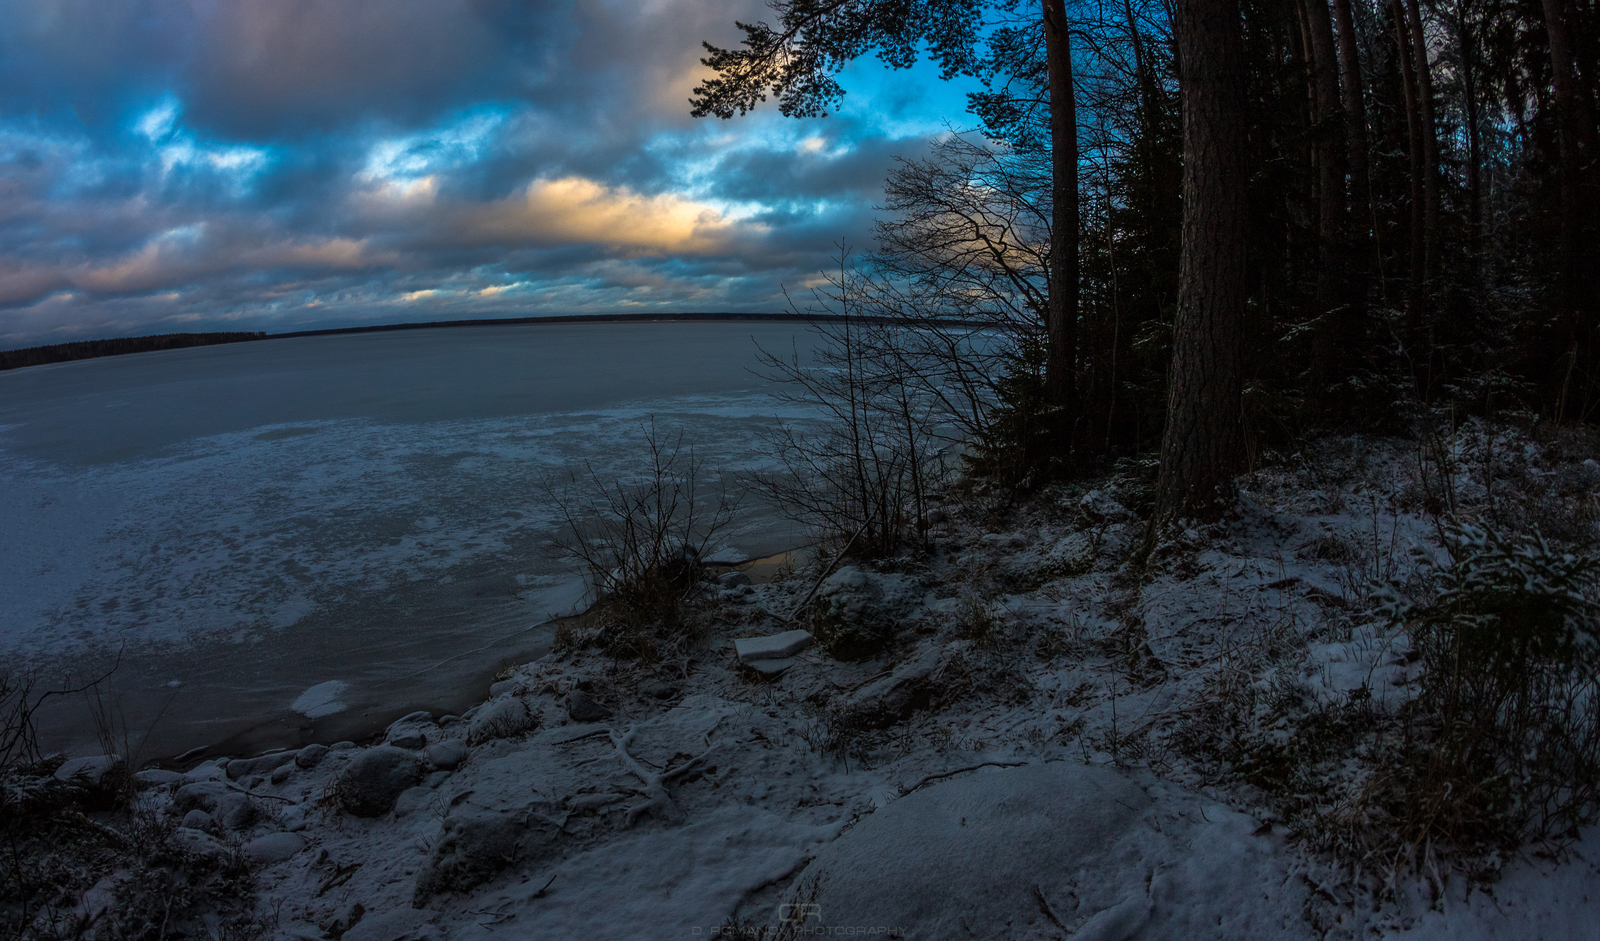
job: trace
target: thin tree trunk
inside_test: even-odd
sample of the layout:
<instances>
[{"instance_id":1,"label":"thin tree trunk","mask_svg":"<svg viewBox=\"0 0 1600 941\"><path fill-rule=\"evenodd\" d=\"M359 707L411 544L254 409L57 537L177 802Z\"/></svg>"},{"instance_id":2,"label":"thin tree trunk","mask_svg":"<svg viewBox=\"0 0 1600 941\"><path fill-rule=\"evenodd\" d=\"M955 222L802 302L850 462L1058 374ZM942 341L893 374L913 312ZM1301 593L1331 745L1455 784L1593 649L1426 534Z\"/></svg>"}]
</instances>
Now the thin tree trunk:
<instances>
[{"instance_id":1,"label":"thin tree trunk","mask_svg":"<svg viewBox=\"0 0 1600 941\"><path fill-rule=\"evenodd\" d=\"M1351 292L1358 305L1365 300L1372 240L1372 211L1369 160L1369 139L1357 39L1349 0L1332 0L1341 59L1343 102L1346 114L1346 133L1350 179L1351 234L1350 273Z\"/></svg>"},{"instance_id":2,"label":"thin tree trunk","mask_svg":"<svg viewBox=\"0 0 1600 941\"><path fill-rule=\"evenodd\" d=\"M1314 339L1312 371L1313 384L1321 390L1335 380L1340 357L1340 341L1348 332L1341 321L1348 316L1343 309L1346 291L1344 273L1346 218L1343 148L1341 138L1343 119L1339 97L1338 64L1327 0L1302 0L1315 102L1314 144L1316 153L1318 198L1318 261L1316 275L1316 312L1321 321Z\"/></svg>"},{"instance_id":3,"label":"thin tree trunk","mask_svg":"<svg viewBox=\"0 0 1600 941\"><path fill-rule=\"evenodd\" d=\"M1081 416L1077 412L1075 380L1079 278L1078 239L1079 233L1077 121L1073 89L1071 47L1063 0L1042 0L1050 106L1050 128L1052 159L1052 228L1049 258L1046 381L1047 402L1063 411L1062 420L1070 424L1061 430L1069 446L1078 436L1073 432Z\"/></svg>"},{"instance_id":4,"label":"thin tree trunk","mask_svg":"<svg viewBox=\"0 0 1600 941\"><path fill-rule=\"evenodd\" d=\"M1566 0L1542 0L1552 65L1554 103L1557 116L1559 141L1561 214L1557 301L1559 318L1569 335L1566 340L1571 343L1577 343L1577 319L1574 312L1577 304L1578 235L1581 221L1580 173L1578 147L1577 83L1572 38L1569 30Z\"/></svg>"},{"instance_id":5,"label":"thin tree trunk","mask_svg":"<svg viewBox=\"0 0 1600 941\"><path fill-rule=\"evenodd\" d=\"M1422 280L1426 291L1438 272L1439 213L1440 209L1438 144L1434 110L1431 68L1418 0L1405 0L1413 48L1413 65L1417 79L1418 112L1421 135L1424 196L1424 246ZM1424 295L1424 307L1428 301Z\"/></svg>"},{"instance_id":6,"label":"thin tree trunk","mask_svg":"<svg viewBox=\"0 0 1600 941\"><path fill-rule=\"evenodd\" d=\"M1408 340L1414 345L1422 342L1424 321L1422 288L1425 250L1424 219L1423 150L1416 77L1413 65L1413 49L1403 0L1392 0L1391 7L1395 25L1408 130L1409 158L1410 245L1409 288L1407 315Z\"/></svg>"},{"instance_id":7,"label":"thin tree trunk","mask_svg":"<svg viewBox=\"0 0 1600 941\"><path fill-rule=\"evenodd\" d=\"M1162 439L1155 522L1186 516L1215 519L1237 498L1233 476L1243 467L1242 388L1244 314L1247 295L1247 190L1250 168L1244 60L1240 15L1236 0L1176 0L1175 30L1179 59L1184 138L1183 213L1178 311L1175 322L1166 427Z\"/></svg>"},{"instance_id":8,"label":"thin tree trunk","mask_svg":"<svg viewBox=\"0 0 1600 941\"><path fill-rule=\"evenodd\" d=\"M1470 17L1469 0L1459 0L1457 8L1457 31L1463 85L1464 113L1468 143L1467 182L1469 204L1468 215L1468 235L1472 270L1475 276L1479 271L1482 235L1482 167L1479 106L1477 86L1477 39Z\"/></svg>"}]
</instances>

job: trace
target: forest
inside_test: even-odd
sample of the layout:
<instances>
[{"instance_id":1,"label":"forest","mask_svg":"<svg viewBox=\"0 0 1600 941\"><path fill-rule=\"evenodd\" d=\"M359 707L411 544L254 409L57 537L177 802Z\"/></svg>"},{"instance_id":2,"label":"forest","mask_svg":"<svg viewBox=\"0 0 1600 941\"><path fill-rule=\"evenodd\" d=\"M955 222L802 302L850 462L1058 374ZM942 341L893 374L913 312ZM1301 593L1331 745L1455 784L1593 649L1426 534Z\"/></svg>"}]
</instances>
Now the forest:
<instances>
[{"instance_id":1,"label":"forest","mask_svg":"<svg viewBox=\"0 0 1600 941\"><path fill-rule=\"evenodd\" d=\"M777 24L745 24L742 48L706 47L714 76L697 89L693 113L733 118L772 96L786 115L824 115L845 93L833 76L849 61L872 53L894 67L931 55L947 75L979 76L986 90L969 96L975 126L937 142L928 156L901 162L889 177L877 251L844 272L851 301L869 312L934 323L954 313L1008 330L1016 340L991 438L1017 477L1085 476L1124 458L1160 455L1160 513L1214 517L1230 504L1231 477L1316 430L1396 432L1436 414L1520 413L1553 424L1590 421L1597 405L1596 186L1600 28L1593 2L1285 0L985 4L948 0L789 0L772 4Z\"/></svg>"}]
</instances>

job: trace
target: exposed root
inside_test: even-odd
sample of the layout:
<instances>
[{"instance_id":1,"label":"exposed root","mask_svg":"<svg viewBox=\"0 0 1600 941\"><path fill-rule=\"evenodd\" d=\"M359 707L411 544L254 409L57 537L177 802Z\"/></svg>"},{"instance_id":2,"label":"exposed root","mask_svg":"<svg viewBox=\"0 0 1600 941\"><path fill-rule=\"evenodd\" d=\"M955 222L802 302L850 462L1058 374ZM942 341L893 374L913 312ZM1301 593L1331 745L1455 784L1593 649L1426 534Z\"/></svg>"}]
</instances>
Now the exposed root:
<instances>
[{"instance_id":1,"label":"exposed root","mask_svg":"<svg viewBox=\"0 0 1600 941\"><path fill-rule=\"evenodd\" d=\"M694 757L675 768L671 768L658 773L647 770L627 752L627 746L633 739L635 731L631 728L624 733L610 732L610 738L624 767L643 783L646 799L626 810L624 827L632 827L640 816L652 810L671 823L681 823L685 816L670 798L666 784L698 768L717 746L713 745L699 755Z\"/></svg>"}]
</instances>

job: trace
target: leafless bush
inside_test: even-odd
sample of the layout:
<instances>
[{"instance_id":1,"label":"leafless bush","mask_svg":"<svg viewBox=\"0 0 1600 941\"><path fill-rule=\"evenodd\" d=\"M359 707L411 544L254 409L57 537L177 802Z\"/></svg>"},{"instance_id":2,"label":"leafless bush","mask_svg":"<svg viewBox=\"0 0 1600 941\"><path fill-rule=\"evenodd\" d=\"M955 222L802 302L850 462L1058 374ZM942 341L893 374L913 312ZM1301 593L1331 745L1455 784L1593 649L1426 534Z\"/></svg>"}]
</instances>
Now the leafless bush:
<instances>
[{"instance_id":1,"label":"leafless bush","mask_svg":"<svg viewBox=\"0 0 1600 941\"><path fill-rule=\"evenodd\" d=\"M645 428L646 459L642 471L631 480L605 481L587 464L584 475L571 474L563 485L547 480L542 486L544 496L556 509L562 526L554 542L560 555L581 565L600 612L607 645L614 653L653 657L661 655L661 645L679 642L690 629L690 607L706 572L701 560L711 540L729 524L740 500L723 478L708 486L692 449L684 447L681 434L667 442L650 423Z\"/></svg>"}]
</instances>

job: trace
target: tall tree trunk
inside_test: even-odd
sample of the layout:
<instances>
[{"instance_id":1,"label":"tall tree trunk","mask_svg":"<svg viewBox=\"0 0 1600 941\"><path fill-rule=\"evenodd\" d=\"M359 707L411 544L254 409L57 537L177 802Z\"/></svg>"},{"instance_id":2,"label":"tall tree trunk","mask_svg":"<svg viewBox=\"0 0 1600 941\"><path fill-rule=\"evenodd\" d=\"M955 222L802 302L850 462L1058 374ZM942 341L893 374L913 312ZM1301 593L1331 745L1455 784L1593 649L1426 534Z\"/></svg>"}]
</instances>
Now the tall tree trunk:
<instances>
[{"instance_id":1,"label":"tall tree trunk","mask_svg":"<svg viewBox=\"0 0 1600 941\"><path fill-rule=\"evenodd\" d=\"M1403 0L1392 0L1391 6L1396 32L1399 68L1401 73L1408 132L1409 152L1410 253L1407 322L1408 341L1415 347L1423 342L1424 327L1422 282L1425 265L1423 155L1422 132L1420 120L1416 74L1413 63L1414 51Z\"/></svg>"},{"instance_id":2,"label":"tall tree trunk","mask_svg":"<svg viewBox=\"0 0 1600 941\"><path fill-rule=\"evenodd\" d=\"M1351 294L1358 307L1365 301L1372 248L1373 216L1369 162L1369 141L1362 74L1350 0L1332 0L1341 60L1343 102L1346 114L1346 133L1350 179L1351 235L1351 251L1348 258Z\"/></svg>"},{"instance_id":3,"label":"tall tree trunk","mask_svg":"<svg viewBox=\"0 0 1600 941\"><path fill-rule=\"evenodd\" d=\"M1468 145L1467 182L1469 204L1468 211L1468 237L1471 257L1470 262L1474 276L1479 272L1482 232L1482 167L1479 106L1477 84L1477 39L1471 17L1470 0L1459 0L1457 7L1457 31L1463 90L1464 116Z\"/></svg>"},{"instance_id":4,"label":"tall tree trunk","mask_svg":"<svg viewBox=\"0 0 1600 941\"><path fill-rule=\"evenodd\" d=\"M1568 19L1568 0L1542 0L1551 59L1554 101L1558 124L1561 210L1557 302L1560 321L1570 336L1564 338L1570 343L1577 343L1577 319L1574 312L1578 302L1578 246L1582 207L1578 143L1578 100L1574 50Z\"/></svg>"},{"instance_id":5,"label":"tall tree trunk","mask_svg":"<svg viewBox=\"0 0 1600 941\"><path fill-rule=\"evenodd\" d=\"M1438 273L1438 255L1440 202L1439 183L1440 172L1431 67L1418 0L1405 0L1413 50L1413 66L1417 79L1418 117L1421 134L1424 199L1424 245L1422 279L1425 291ZM1428 301L1424 295L1424 308Z\"/></svg>"},{"instance_id":6,"label":"tall tree trunk","mask_svg":"<svg viewBox=\"0 0 1600 941\"><path fill-rule=\"evenodd\" d=\"M1075 381L1079 279L1078 239L1079 233L1077 120L1073 87L1070 40L1063 0L1042 0L1050 108L1052 187L1052 228L1049 258L1047 332L1046 389L1048 404L1062 410L1062 418L1069 425L1061 430L1070 447L1081 419L1077 407Z\"/></svg>"},{"instance_id":7,"label":"tall tree trunk","mask_svg":"<svg viewBox=\"0 0 1600 941\"><path fill-rule=\"evenodd\" d=\"M1335 380L1340 357L1340 342L1349 332L1343 322L1347 318L1345 273L1346 209L1344 186L1344 154L1341 133L1344 123L1339 97L1338 64L1327 0L1302 0L1308 42L1315 107L1314 133L1318 195L1318 243L1316 279L1316 311L1320 321L1314 340L1312 371L1313 385L1322 389Z\"/></svg>"},{"instance_id":8,"label":"tall tree trunk","mask_svg":"<svg viewBox=\"0 0 1600 941\"><path fill-rule=\"evenodd\" d=\"M1174 327L1167 419L1161 446L1155 521L1182 517L1217 518L1237 497L1232 476L1243 468L1242 388L1244 312L1247 295L1247 190L1250 168L1243 43L1238 0L1176 0L1175 31L1179 57L1184 139L1183 212L1178 310Z\"/></svg>"}]
</instances>

